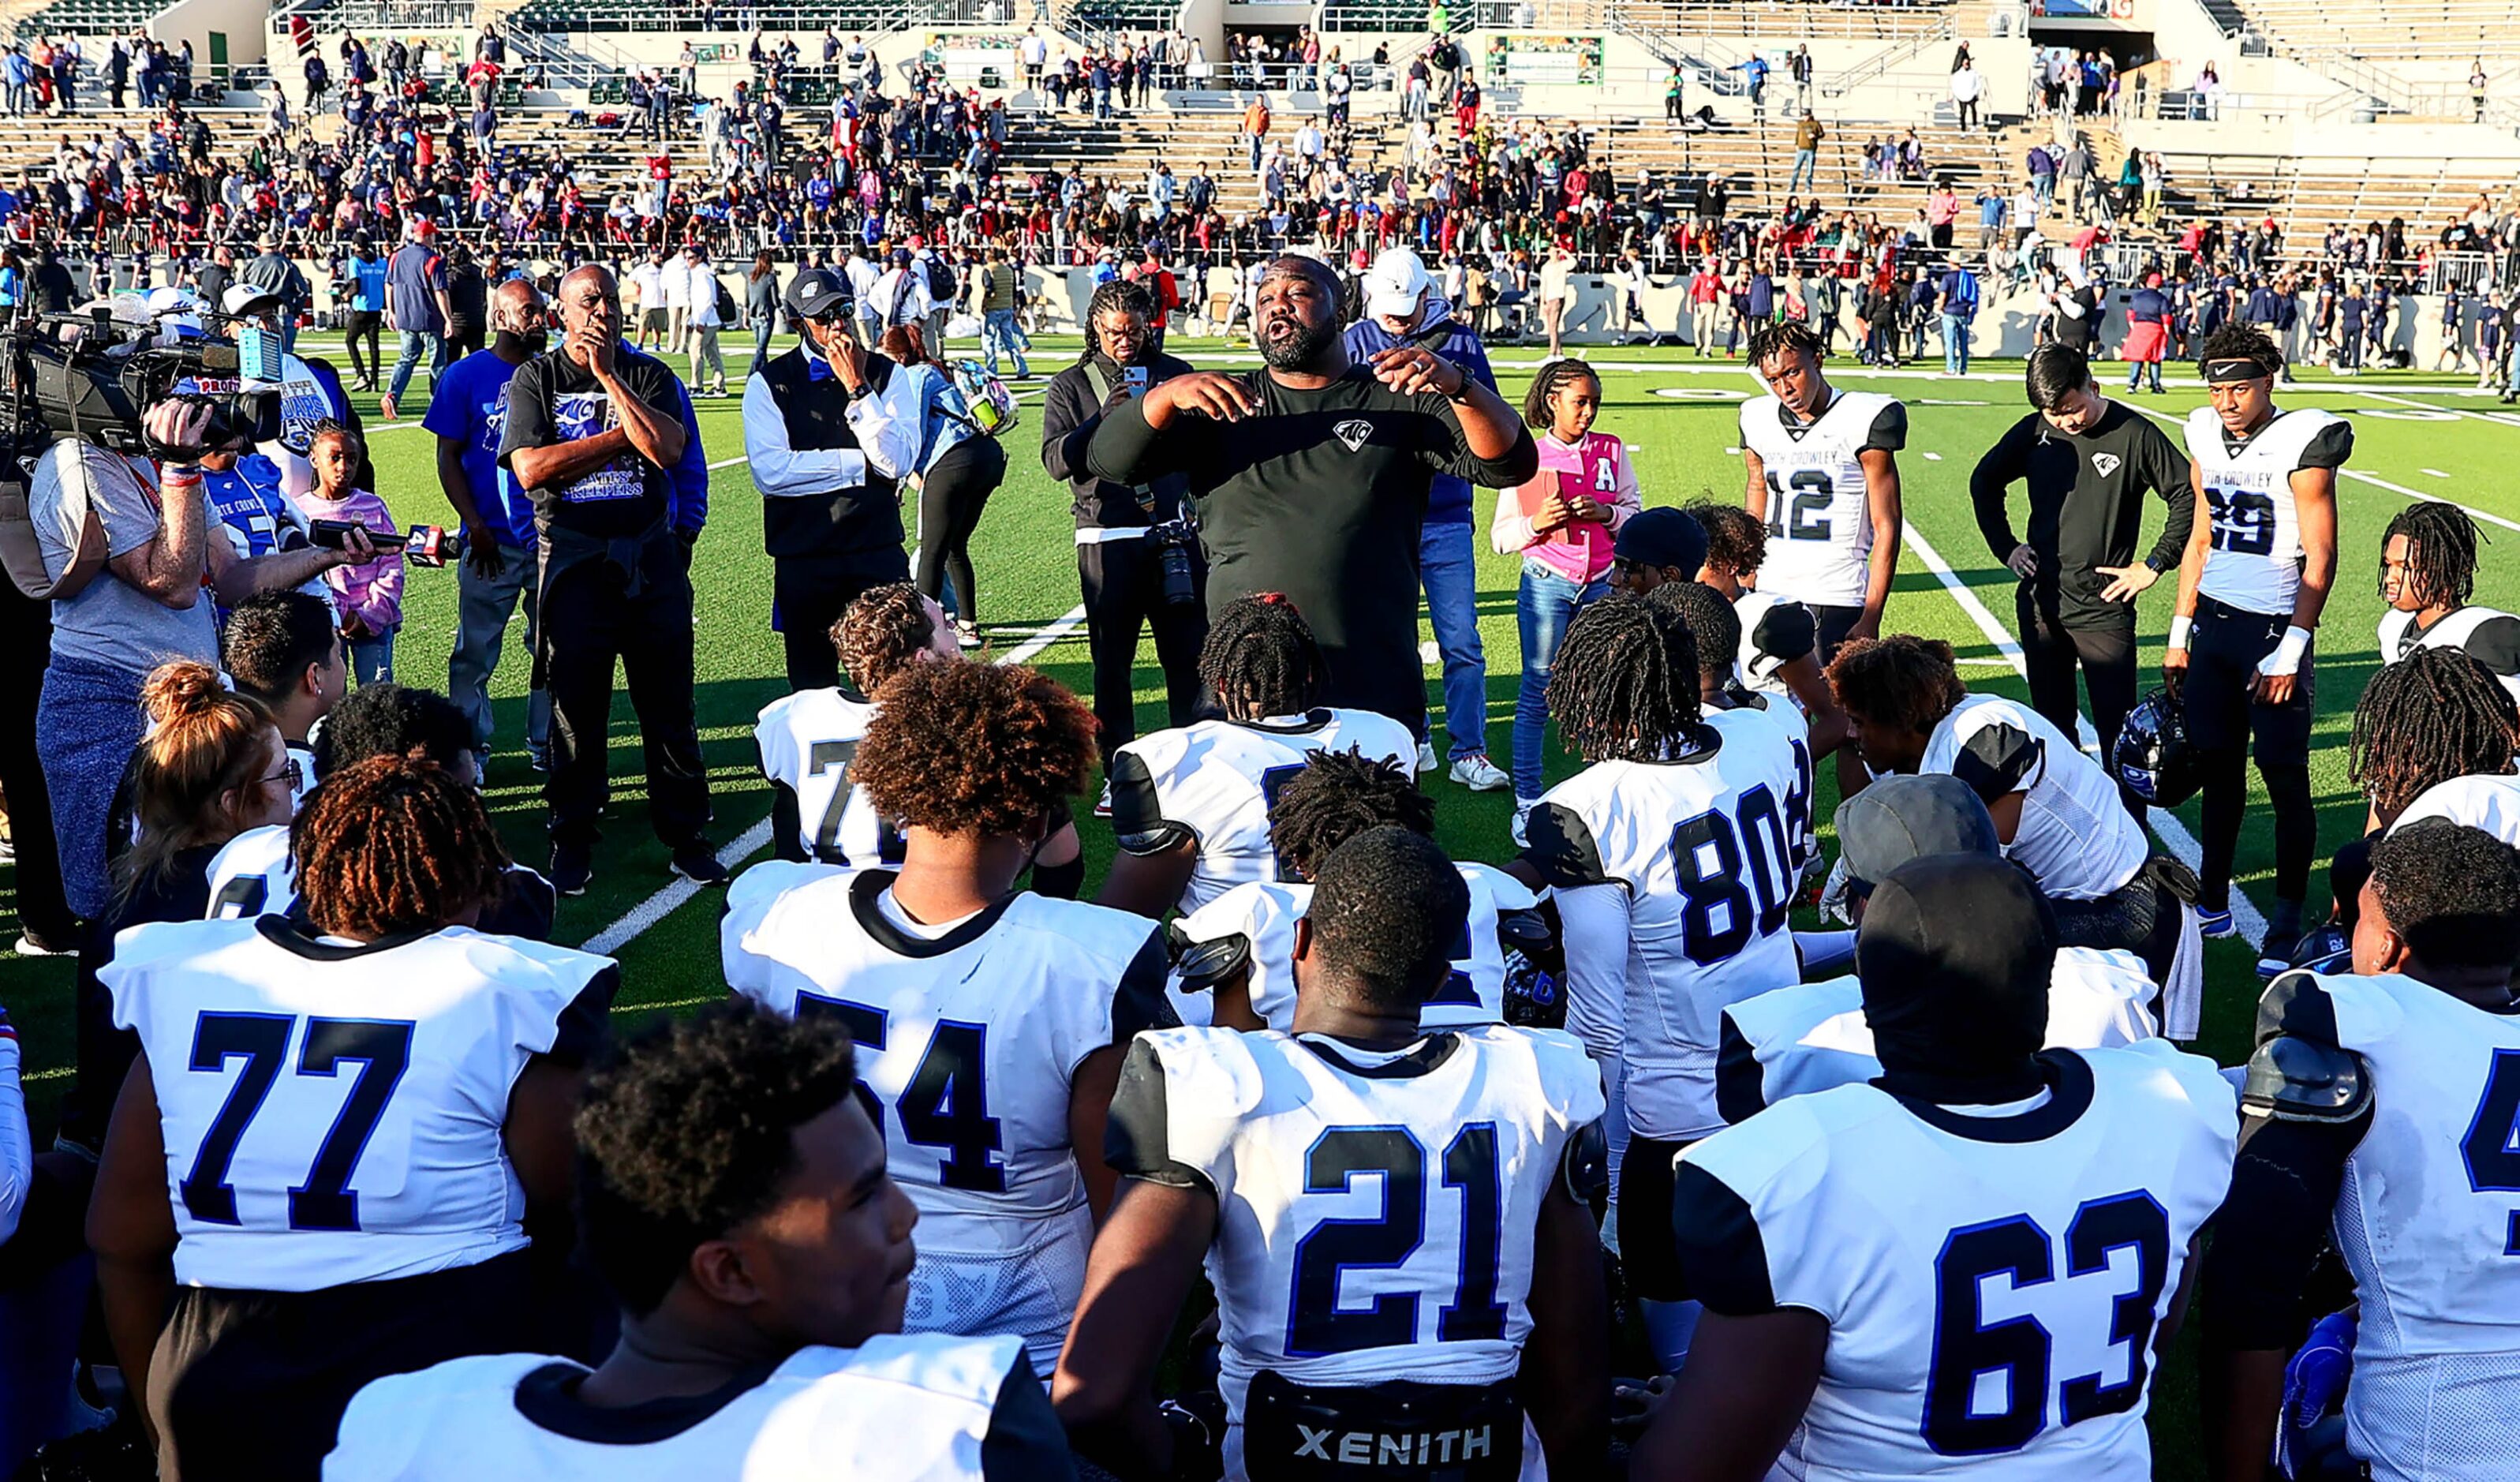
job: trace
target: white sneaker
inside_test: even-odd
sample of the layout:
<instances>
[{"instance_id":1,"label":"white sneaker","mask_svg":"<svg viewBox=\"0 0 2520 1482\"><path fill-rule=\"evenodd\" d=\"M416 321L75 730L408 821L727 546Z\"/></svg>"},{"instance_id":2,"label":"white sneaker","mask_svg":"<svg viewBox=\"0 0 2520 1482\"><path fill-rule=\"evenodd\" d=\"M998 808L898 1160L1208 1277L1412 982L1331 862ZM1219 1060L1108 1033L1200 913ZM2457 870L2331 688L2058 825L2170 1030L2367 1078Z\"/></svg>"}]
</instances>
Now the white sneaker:
<instances>
[{"instance_id":1,"label":"white sneaker","mask_svg":"<svg viewBox=\"0 0 2520 1482\"><path fill-rule=\"evenodd\" d=\"M1509 831L1512 843L1518 848L1528 848L1527 827L1528 819L1538 800L1516 799Z\"/></svg>"},{"instance_id":2,"label":"white sneaker","mask_svg":"<svg viewBox=\"0 0 2520 1482\"><path fill-rule=\"evenodd\" d=\"M1096 818L1107 819L1112 816L1111 787L1107 779L1102 786L1099 799L1093 811Z\"/></svg>"},{"instance_id":3,"label":"white sneaker","mask_svg":"<svg viewBox=\"0 0 2520 1482\"><path fill-rule=\"evenodd\" d=\"M1495 766L1486 755L1474 753L1455 761L1450 770L1451 780L1476 792L1503 790L1510 786L1510 777Z\"/></svg>"},{"instance_id":4,"label":"white sneaker","mask_svg":"<svg viewBox=\"0 0 2520 1482\"><path fill-rule=\"evenodd\" d=\"M1434 771L1439 765L1439 761L1430 741L1421 741L1418 753L1416 770L1420 773Z\"/></svg>"}]
</instances>

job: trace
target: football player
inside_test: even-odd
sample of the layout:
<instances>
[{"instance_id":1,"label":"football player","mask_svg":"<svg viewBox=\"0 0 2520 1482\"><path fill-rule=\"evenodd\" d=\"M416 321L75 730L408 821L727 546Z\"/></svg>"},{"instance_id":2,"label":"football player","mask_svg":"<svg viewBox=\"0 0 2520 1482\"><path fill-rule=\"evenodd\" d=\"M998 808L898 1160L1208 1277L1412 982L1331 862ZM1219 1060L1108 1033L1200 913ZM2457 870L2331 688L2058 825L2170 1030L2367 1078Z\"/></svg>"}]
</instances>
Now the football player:
<instances>
[{"instance_id":1,"label":"football player","mask_svg":"<svg viewBox=\"0 0 2520 1482\"><path fill-rule=\"evenodd\" d=\"M1799 826L1796 837L1796 867L1810 860L1817 845L1810 830L1814 778L1807 715L1787 696L1751 688L1742 684L1734 655L1742 643L1740 614L1717 589L1696 581L1676 581L1658 585L1647 600L1677 613L1688 629L1699 660L1699 690L1702 720L1752 750L1782 746L1791 754L1798 790L1787 811ZM1745 512L1726 506L1728 513L1747 518Z\"/></svg>"},{"instance_id":2,"label":"football player","mask_svg":"<svg viewBox=\"0 0 2520 1482\"><path fill-rule=\"evenodd\" d=\"M2362 787L2370 803L2366 829L2376 831L2423 817L2444 817L2520 842L2520 834L2505 820L2520 816L2520 778L2512 777L2514 750L2520 747L2520 708L2487 668L2454 647L2422 647L2373 674L2357 707L2349 750L2349 777Z\"/></svg>"},{"instance_id":3,"label":"football player","mask_svg":"<svg viewBox=\"0 0 2520 1482\"><path fill-rule=\"evenodd\" d=\"M1374 712L1316 705L1326 669L1319 648L1301 614L1282 595L1266 594L1235 600L1216 615L1201 651L1200 673L1223 716L1141 738L1115 751L1110 766L1113 829L1119 847L1099 901L1150 918L1201 908L1238 883L1297 878L1268 844L1268 806L1276 791L1316 751L1354 748L1372 759L1417 757L1417 743L1407 725Z\"/></svg>"},{"instance_id":4,"label":"football player","mask_svg":"<svg viewBox=\"0 0 2520 1482\"><path fill-rule=\"evenodd\" d=\"M2191 413L2183 429L2197 496L2163 664L2166 681L2178 696L2202 771L2201 905L2207 936L2228 936L2235 929L2228 906L2232 866L2247 797L2245 768L2251 742L2272 814L2276 892L2259 968L2268 975L2287 965L2299 934L2318 829L2307 761L2315 707L2315 635L2334 576L2337 557L2336 473L2353 452L2353 430L2344 419L2318 409L2277 410L2272 393L2283 357L2263 331L2231 322L2205 337L2199 364L2212 404Z\"/></svg>"},{"instance_id":5,"label":"football player","mask_svg":"<svg viewBox=\"0 0 2520 1482\"><path fill-rule=\"evenodd\" d=\"M1791 1098L1686 1150L1675 1175L1674 1236L1688 1288L1706 1308L1688 1364L1635 1453L1632 1472L1663 1482L1756 1482L1776 1466L1807 1478L2061 1476L2138 1482L2152 1476L2145 1414L2155 1354L2178 1322L2199 1231L2225 1199L2238 1122L2233 1090L2212 1063L2156 1039L2114 1050L2043 1051L2056 939L2051 912L2026 874L2007 862L1960 853L1914 859L1873 885L1858 943L1863 1007L1883 1071L1877 1080Z\"/></svg>"},{"instance_id":6,"label":"football player","mask_svg":"<svg viewBox=\"0 0 2520 1482\"><path fill-rule=\"evenodd\" d=\"M472 930L484 901L501 890L508 857L475 793L440 765L402 757L376 757L330 778L292 825L305 918L166 922L127 930L103 977L113 993L115 1026L136 1032L141 1046L115 1108L87 1220L112 1348L158 1446L161 1475L315 1478L344 1406L367 1379L461 1356L554 1342L538 1325L554 1301L528 1263L527 1211L565 1211L573 1143L569 1122L584 1059L605 1032L618 972L607 958Z\"/></svg>"},{"instance_id":7,"label":"football player","mask_svg":"<svg viewBox=\"0 0 2520 1482\"><path fill-rule=\"evenodd\" d=\"M1586 768L1549 792L1533 816L1525 862L1555 894L1567 966L1567 1024L1601 1065L1611 1103L1608 1125L1617 1207L1652 1211L1669 1209L1671 1157L1684 1145L1722 1128L1713 1087L1719 1010L1727 1004L1795 982L1800 974L1787 918L1796 882L1804 783L1789 745L1753 743L1703 718L1696 647L1681 615L1664 605L1616 593L1588 607L1570 627L1551 679L1548 707ZM1649 1217L1613 1231L1635 1290L1644 1302L1650 1339L1666 1370L1686 1352L1689 1311L1675 1279L1665 1220Z\"/></svg>"},{"instance_id":8,"label":"football player","mask_svg":"<svg viewBox=\"0 0 2520 1482\"><path fill-rule=\"evenodd\" d=\"M1863 1010L1861 980L1853 974L1786 987L1725 1008L1717 1067L1718 1106L1728 1123L1738 1124L1778 1100L1876 1078L1882 1071ZM1992 814L1967 785L1946 774L1883 777L1838 807L1834 826L1847 870L1849 910L1860 925L1872 885L1912 859L1956 852L2000 860L2003 852ZM2048 1049L2110 1048L2153 1037L2157 1030L2148 1006L2159 991L2138 960L2127 952L2060 946L2049 983L2045 1044Z\"/></svg>"},{"instance_id":9,"label":"football player","mask_svg":"<svg viewBox=\"0 0 2520 1482\"><path fill-rule=\"evenodd\" d=\"M1217 1296L1226 1424L1221 1460L1231 1482L1386 1467L1389 1475L1512 1482L1598 1477L1607 1460L1606 1308L1588 1201L1604 1176L1597 1124L1603 1107L1598 1073L1579 1044L1561 1032L1488 1026L1428 1032L1419 1008L1446 980L1470 901L1460 873L1429 838L1385 826L1352 837L1325 861L1296 939L1297 1005L1290 1033L1187 1029L1143 1036L1132 1048L1110 1117L1109 1156L1127 1182L1100 1238L1053 1393L1079 1448L1129 1475L1173 1475L1175 1438L1153 1407L1148 1385L1205 1259Z\"/></svg>"},{"instance_id":10,"label":"football player","mask_svg":"<svg viewBox=\"0 0 2520 1482\"><path fill-rule=\"evenodd\" d=\"M2159 979L2167 983L2186 922L2183 873L2173 864L2154 870L2148 837L2123 806L2110 776L2035 708L2001 696L1971 694L1958 675L1950 644L1905 635L1850 644L1829 667L1830 684L1854 724L1868 766L1877 772L1934 772L1956 776L1987 804L2009 859L2027 869L2053 910L2062 944L2133 951Z\"/></svg>"},{"instance_id":11,"label":"football player","mask_svg":"<svg viewBox=\"0 0 2520 1482\"><path fill-rule=\"evenodd\" d=\"M2386 528L2380 565L2380 595L2389 607L2377 628L2382 663L2399 662L2419 648L2448 647L2461 650L2493 673L2516 699L2520 699L2520 617L2493 608L2469 605L2476 573L2479 533L2471 516L2456 504L2419 499L2399 512Z\"/></svg>"},{"instance_id":12,"label":"football player","mask_svg":"<svg viewBox=\"0 0 2520 1482\"><path fill-rule=\"evenodd\" d=\"M238 690L261 701L282 734L292 769L292 799L300 806L315 778L310 734L346 696L349 676L333 605L326 599L298 590L264 593L245 601L229 616L221 636L221 664Z\"/></svg>"},{"instance_id":13,"label":"football player","mask_svg":"<svg viewBox=\"0 0 2520 1482\"><path fill-rule=\"evenodd\" d=\"M1344 840L1374 827L1397 826L1432 837L1436 806L1397 760L1365 758L1359 751L1317 751L1281 788L1269 812L1271 847L1298 876L1298 882L1247 881L1173 924L1179 941L1208 946L1198 972L1173 1000L1185 1022L1243 1029L1287 1029L1296 1006L1291 958L1295 925L1305 912L1321 863ZM1455 944L1453 973L1421 1009L1420 1023L1431 1029L1504 1022L1506 949L1499 930L1501 917L1535 910L1540 901L1518 878L1485 865L1462 863L1471 901L1465 937Z\"/></svg>"},{"instance_id":14,"label":"football player","mask_svg":"<svg viewBox=\"0 0 2520 1482\"><path fill-rule=\"evenodd\" d=\"M2248 1064L2242 1150L2204 1280L2210 1458L2231 1482L2264 1478L2284 1396L2285 1353L2308 1325L2302 1294L2330 1231L2362 1307L2344 1411L2347 1448L2381 1482L2484 1482L2512 1474L2512 1417L2520 1412L2520 1010L2511 979L2520 956L2520 853L2477 830L2431 820L2393 833L2373 847L2347 976L2285 973L2269 988L2258 1010L2259 1048Z\"/></svg>"},{"instance_id":15,"label":"football player","mask_svg":"<svg viewBox=\"0 0 2520 1482\"><path fill-rule=\"evenodd\" d=\"M532 1352L462 1359L375 1381L350 1406L324 1473L327 1482L476 1482L489 1477L579 1482L802 1482L811 1478L1059 1482L1074 1475L1065 1441L1016 1338L900 1337L919 1210L886 1173L886 1142L852 1090L858 1070L844 1030L827 1018L790 1019L740 999L662 1025L592 1077L578 1116L580 1236L620 1308L622 1340L597 1368Z\"/></svg>"},{"instance_id":16,"label":"football player","mask_svg":"<svg viewBox=\"0 0 2520 1482\"><path fill-rule=\"evenodd\" d=\"M732 886L720 940L729 987L788 1013L835 1016L862 1048L858 1079L890 1147L890 1169L921 1208L926 1233L912 1285L907 1331L1022 1336L1038 1371L1049 1373L1075 1304L1095 1220L1116 1182L1100 1155L1105 1115L1128 1039L1141 1028L1174 1022L1163 993L1167 959L1162 931L1141 917L1016 889L1016 880L1060 808L1086 786L1096 760L1093 716L1076 696L1033 669L960 662L909 665L885 683L852 773L878 810L901 828L905 847L898 871L773 862L751 868Z\"/></svg>"},{"instance_id":17,"label":"football player","mask_svg":"<svg viewBox=\"0 0 2520 1482\"><path fill-rule=\"evenodd\" d=\"M1764 591L1808 605L1817 619L1817 651L1823 668L1847 638L1877 636L1898 558L1903 524L1901 481L1895 455L1905 444L1909 422L1904 404L1886 393L1840 390L1829 385L1822 372L1823 344L1816 333L1799 323L1780 322L1752 336L1745 358L1771 392L1742 403L1737 420L1746 474L1745 507L1764 521L1769 541L1760 573Z\"/></svg>"},{"instance_id":18,"label":"football player","mask_svg":"<svg viewBox=\"0 0 2520 1482\"><path fill-rule=\"evenodd\" d=\"M1755 515L1739 507L1701 501L1683 507L1707 533L1707 556L1695 578L1731 603L1738 618L1737 668L1739 682L1751 691L1792 697L1809 722L1809 742L1815 759L1831 755L1852 740L1852 731L1825 681L1818 655L1817 623L1808 605L1754 586L1765 556L1768 531Z\"/></svg>"},{"instance_id":19,"label":"football player","mask_svg":"<svg viewBox=\"0 0 2520 1482\"><path fill-rule=\"evenodd\" d=\"M389 683L364 687L342 701L327 718L311 751L312 785L375 756L394 756L433 762L467 787L477 787L477 755L472 748L472 734L462 713L445 696L427 691ZM248 919L266 914L289 915L298 906L292 830L283 826L266 826L240 833L212 857L207 869L211 896L206 914L210 919ZM504 869L502 888L484 904L476 925L487 932L541 941L550 938L558 898L549 880L531 867L511 861Z\"/></svg>"}]
</instances>

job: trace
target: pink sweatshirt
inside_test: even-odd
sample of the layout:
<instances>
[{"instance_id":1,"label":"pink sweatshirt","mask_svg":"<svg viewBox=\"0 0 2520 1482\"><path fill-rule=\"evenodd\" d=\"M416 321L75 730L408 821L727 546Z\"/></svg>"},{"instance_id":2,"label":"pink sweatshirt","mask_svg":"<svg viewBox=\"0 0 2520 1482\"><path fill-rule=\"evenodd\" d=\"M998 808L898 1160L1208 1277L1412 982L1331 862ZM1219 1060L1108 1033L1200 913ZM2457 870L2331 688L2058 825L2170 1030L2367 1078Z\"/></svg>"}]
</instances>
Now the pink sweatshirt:
<instances>
[{"instance_id":1,"label":"pink sweatshirt","mask_svg":"<svg viewBox=\"0 0 2520 1482\"><path fill-rule=\"evenodd\" d=\"M336 607L345 621L355 614L376 634L397 629L402 619L403 556L398 548L360 564L335 567L324 573L325 583L333 589ZM398 530L385 502L369 490L349 490L340 499L329 499L316 491L297 496L298 503L309 518L353 520L374 532Z\"/></svg>"},{"instance_id":2,"label":"pink sweatshirt","mask_svg":"<svg viewBox=\"0 0 2520 1482\"><path fill-rule=\"evenodd\" d=\"M1622 441L1612 434L1594 430L1572 445L1548 432L1538 434L1539 472L1525 484L1501 491L1491 531L1493 548L1504 554L1519 553L1560 575L1586 585L1606 575L1612 561L1612 537L1621 524L1641 508L1640 485ZM1607 507L1608 521L1574 521L1544 534L1533 531L1532 519L1552 493L1588 497Z\"/></svg>"}]
</instances>

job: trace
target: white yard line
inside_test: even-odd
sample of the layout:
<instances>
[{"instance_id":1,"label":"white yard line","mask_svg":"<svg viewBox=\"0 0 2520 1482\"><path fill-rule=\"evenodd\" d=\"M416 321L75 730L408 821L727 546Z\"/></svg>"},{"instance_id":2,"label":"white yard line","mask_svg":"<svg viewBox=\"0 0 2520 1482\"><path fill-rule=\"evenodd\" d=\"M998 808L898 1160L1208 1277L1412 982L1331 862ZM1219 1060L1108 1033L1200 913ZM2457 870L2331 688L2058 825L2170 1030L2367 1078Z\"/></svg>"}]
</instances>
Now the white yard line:
<instances>
[{"instance_id":1,"label":"white yard line","mask_svg":"<svg viewBox=\"0 0 2520 1482\"><path fill-rule=\"evenodd\" d=\"M1905 527L1905 542L1995 646L2012 670L2026 679L2026 662L2019 644L1979 598L1911 523ZM2175 814L2159 808L2150 810L2150 822L2171 852L2191 870L2198 869L2202 848ZM2228 904L2243 941L2263 943L2268 923L2243 889L2233 883ZM2087 752L2096 756L2097 739L2087 717L2077 716L2078 740Z\"/></svg>"},{"instance_id":2,"label":"white yard line","mask_svg":"<svg viewBox=\"0 0 2520 1482\"><path fill-rule=\"evenodd\" d=\"M613 955L699 893L701 885L677 877L582 944L582 950L604 956ZM1085 609L1081 605L1037 631L1023 643L993 661L1003 664L1022 664L1084 623ZM722 861L731 869L738 867L771 842L772 821L766 816L719 852ZM735 458L710 467L721 468L745 461Z\"/></svg>"}]
</instances>

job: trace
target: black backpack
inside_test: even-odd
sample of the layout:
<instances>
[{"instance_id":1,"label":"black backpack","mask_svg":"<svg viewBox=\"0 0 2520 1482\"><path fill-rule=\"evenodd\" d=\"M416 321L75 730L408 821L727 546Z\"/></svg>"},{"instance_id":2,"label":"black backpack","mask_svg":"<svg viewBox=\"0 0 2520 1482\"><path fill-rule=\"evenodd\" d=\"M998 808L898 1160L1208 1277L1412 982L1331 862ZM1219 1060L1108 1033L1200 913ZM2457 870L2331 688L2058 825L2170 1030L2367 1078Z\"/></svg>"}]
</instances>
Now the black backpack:
<instances>
[{"instance_id":1,"label":"black backpack","mask_svg":"<svg viewBox=\"0 0 2520 1482\"><path fill-rule=\"evenodd\" d=\"M959 290L959 280L953 268L942 255L931 255L925 265L926 282L931 298L941 307L951 305Z\"/></svg>"},{"instance_id":2,"label":"black backpack","mask_svg":"<svg viewBox=\"0 0 2520 1482\"><path fill-rule=\"evenodd\" d=\"M740 309L736 299L723 280L716 280L716 315L722 325L737 325L740 321Z\"/></svg>"}]
</instances>

